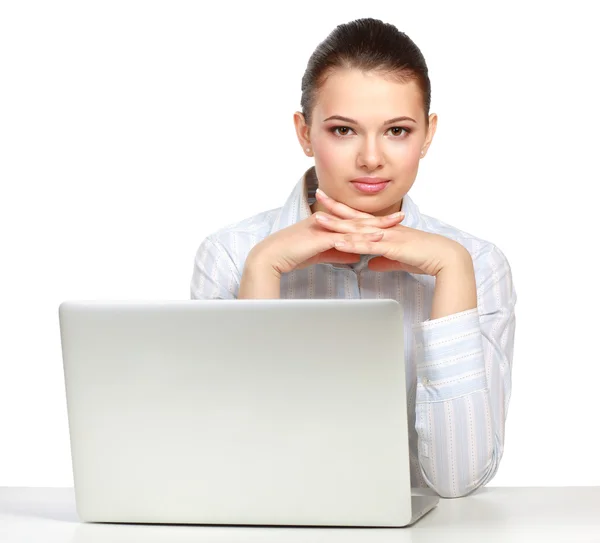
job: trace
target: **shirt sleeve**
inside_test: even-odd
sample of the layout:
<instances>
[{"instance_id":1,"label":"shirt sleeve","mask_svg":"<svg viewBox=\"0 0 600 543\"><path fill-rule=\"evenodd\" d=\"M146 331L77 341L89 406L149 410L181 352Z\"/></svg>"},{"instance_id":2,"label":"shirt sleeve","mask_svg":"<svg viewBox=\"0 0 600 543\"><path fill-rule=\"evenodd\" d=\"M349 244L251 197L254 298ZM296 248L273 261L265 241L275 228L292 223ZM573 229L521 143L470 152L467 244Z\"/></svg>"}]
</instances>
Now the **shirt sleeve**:
<instances>
[{"instance_id":1,"label":"shirt sleeve","mask_svg":"<svg viewBox=\"0 0 600 543\"><path fill-rule=\"evenodd\" d=\"M234 262L232 258L218 240L213 239L209 236L203 240L196 252L190 288L191 299L236 299L239 289L240 277Z\"/></svg>"},{"instance_id":2,"label":"shirt sleeve","mask_svg":"<svg viewBox=\"0 0 600 543\"><path fill-rule=\"evenodd\" d=\"M414 325L417 382L415 427L418 437L418 453L420 469L427 484L442 497L449 498L462 497L489 482L497 472L504 448L505 421L511 392L511 374L516 320L514 310L517 299L510 266L504 255L495 245L480 259L476 274L478 307Z\"/></svg>"}]
</instances>

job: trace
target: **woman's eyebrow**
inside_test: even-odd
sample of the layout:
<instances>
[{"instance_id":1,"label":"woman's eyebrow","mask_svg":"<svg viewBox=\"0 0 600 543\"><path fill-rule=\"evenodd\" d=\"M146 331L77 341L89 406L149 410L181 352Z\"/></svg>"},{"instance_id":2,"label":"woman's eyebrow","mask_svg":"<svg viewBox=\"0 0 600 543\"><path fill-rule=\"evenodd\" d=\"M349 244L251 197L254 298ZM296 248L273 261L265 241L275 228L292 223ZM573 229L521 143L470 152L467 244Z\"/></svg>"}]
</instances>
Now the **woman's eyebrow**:
<instances>
[{"instance_id":1,"label":"woman's eyebrow","mask_svg":"<svg viewBox=\"0 0 600 543\"><path fill-rule=\"evenodd\" d=\"M359 124L358 122L352 119L342 116L338 115L334 115L329 117L322 122L335 119L335 120L339 120L353 124ZM384 125L396 122L407 121L411 121L415 123L417 122L415 120L407 116L399 116L401 117L396 117L388 120L384 122Z\"/></svg>"}]
</instances>

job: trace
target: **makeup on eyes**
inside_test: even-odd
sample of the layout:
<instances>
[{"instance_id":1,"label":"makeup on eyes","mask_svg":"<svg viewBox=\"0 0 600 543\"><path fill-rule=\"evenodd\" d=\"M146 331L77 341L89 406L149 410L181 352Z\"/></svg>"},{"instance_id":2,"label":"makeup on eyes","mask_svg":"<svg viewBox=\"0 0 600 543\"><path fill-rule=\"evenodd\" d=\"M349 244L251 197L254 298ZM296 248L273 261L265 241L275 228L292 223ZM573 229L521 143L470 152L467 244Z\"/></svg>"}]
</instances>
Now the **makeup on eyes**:
<instances>
[{"instance_id":1,"label":"makeup on eyes","mask_svg":"<svg viewBox=\"0 0 600 543\"><path fill-rule=\"evenodd\" d=\"M407 137L412 131L411 129L405 127L395 126L396 127L391 127L387 130L398 129L404 131L398 136L394 135L391 137L394 139L403 139ZM348 137L345 135L341 135L335 132L342 128L346 129L353 130L351 127L339 125L340 126L333 126L327 129L336 137L343 138Z\"/></svg>"}]
</instances>

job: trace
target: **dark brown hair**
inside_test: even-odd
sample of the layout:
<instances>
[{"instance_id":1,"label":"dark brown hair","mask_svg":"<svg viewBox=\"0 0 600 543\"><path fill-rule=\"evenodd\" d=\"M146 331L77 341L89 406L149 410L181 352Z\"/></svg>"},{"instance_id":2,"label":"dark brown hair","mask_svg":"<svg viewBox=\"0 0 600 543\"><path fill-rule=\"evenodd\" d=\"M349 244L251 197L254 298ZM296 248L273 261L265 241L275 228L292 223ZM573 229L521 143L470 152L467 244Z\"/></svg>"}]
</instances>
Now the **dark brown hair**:
<instances>
[{"instance_id":1,"label":"dark brown hair","mask_svg":"<svg viewBox=\"0 0 600 543\"><path fill-rule=\"evenodd\" d=\"M424 124L428 128L431 97L431 89L426 62L419 48L405 33L399 31L394 25L371 18L362 18L337 26L324 41L319 44L309 59L301 84L301 109L308 127L312 122L312 113L320 89L332 72L339 68L346 69L358 69L365 72L374 72L398 82L407 83L414 80L421 91L425 115Z\"/></svg>"}]
</instances>

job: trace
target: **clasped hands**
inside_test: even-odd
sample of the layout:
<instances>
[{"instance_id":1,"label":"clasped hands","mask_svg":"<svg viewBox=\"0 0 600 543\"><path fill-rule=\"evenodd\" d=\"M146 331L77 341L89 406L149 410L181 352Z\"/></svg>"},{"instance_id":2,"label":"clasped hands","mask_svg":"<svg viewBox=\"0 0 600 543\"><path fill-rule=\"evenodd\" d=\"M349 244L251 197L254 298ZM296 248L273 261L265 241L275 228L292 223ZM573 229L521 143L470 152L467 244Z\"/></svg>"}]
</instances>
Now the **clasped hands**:
<instances>
[{"instance_id":1,"label":"clasped hands","mask_svg":"<svg viewBox=\"0 0 600 543\"><path fill-rule=\"evenodd\" d=\"M372 254L379 255L369 261L368 268L374 271L389 271L400 270L416 274L424 274L435 276L444 268L462 258L470 258L468 251L459 243L443 236L396 224L386 228L379 229L364 224L364 219L372 219L374 215L356 210L327 196L322 190L317 189L316 198L327 211L327 215L317 212L316 217L323 227L335 232L352 234L360 232L365 233L381 231L383 235L376 241L352 241L348 235L343 245L336 244L337 251L355 254ZM324 217L329 220L320 220Z\"/></svg>"}]
</instances>

